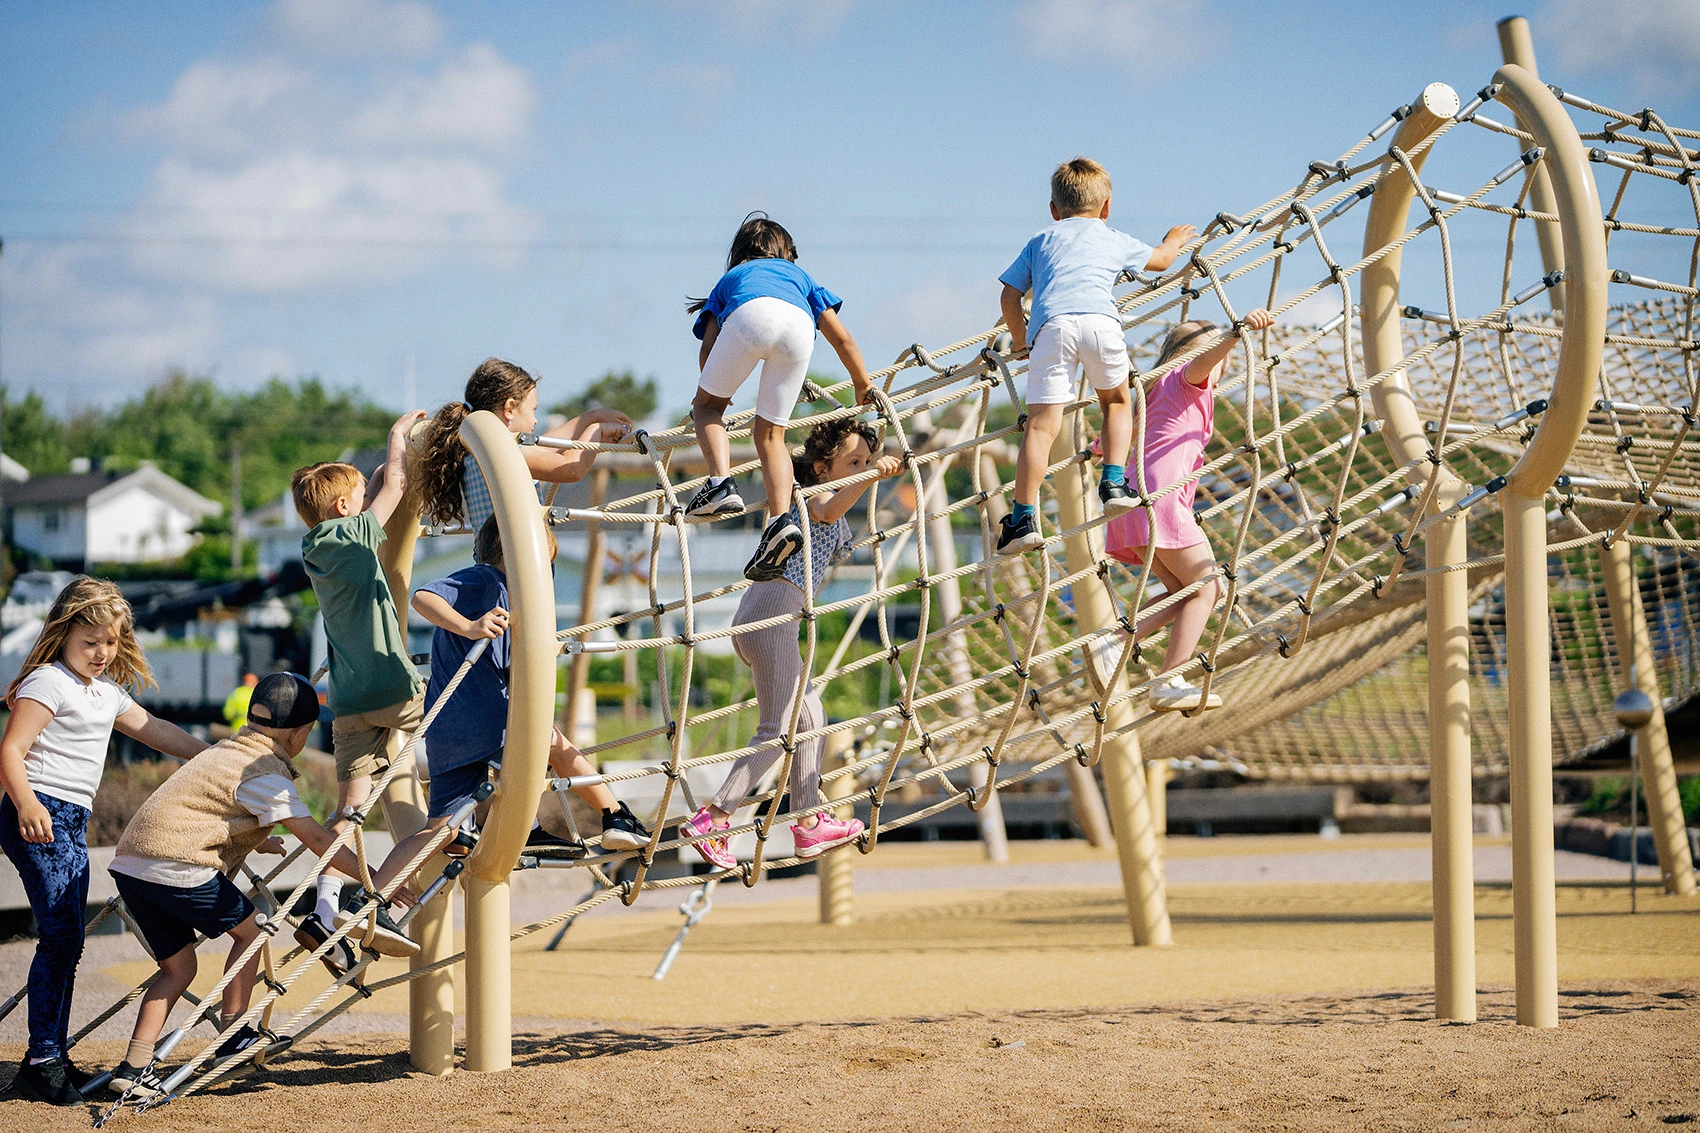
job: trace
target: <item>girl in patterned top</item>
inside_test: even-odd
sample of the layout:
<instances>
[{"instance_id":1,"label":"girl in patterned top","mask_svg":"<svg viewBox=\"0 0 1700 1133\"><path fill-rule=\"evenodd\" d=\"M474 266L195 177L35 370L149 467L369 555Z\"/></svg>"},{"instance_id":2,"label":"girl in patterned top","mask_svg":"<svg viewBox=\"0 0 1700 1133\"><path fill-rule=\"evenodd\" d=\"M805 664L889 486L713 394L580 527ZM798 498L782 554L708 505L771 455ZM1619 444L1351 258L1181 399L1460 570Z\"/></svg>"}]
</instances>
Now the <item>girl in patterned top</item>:
<instances>
[{"instance_id":1,"label":"girl in patterned top","mask_svg":"<svg viewBox=\"0 0 1700 1133\"><path fill-rule=\"evenodd\" d=\"M735 654L751 669L759 713L758 729L751 745L759 749L736 760L718 793L679 828L683 837L702 837L729 828L730 819L757 782L782 754L779 742L789 727L803 667L796 619L734 637ZM852 535L845 515L873 481L865 481L809 499L809 574L802 553L793 556L778 579L754 582L745 592L733 623L737 626L783 617L794 619L808 601L817 601L829 566L848 556ZM793 468L798 482L806 486L834 482L874 469L884 479L900 473L903 463L895 456L874 456L879 435L869 423L840 418L815 426ZM805 817L792 827L799 858L811 858L856 839L864 824L824 813ZM798 743L790 771L790 800L793 811L818 807L822 738ZM826 718L813 682L806 685L796 727L799 734L823 728ZM724 833L695 844L700 855L720 869L737 865ZM802 521L794 507L789 518L800 526Z\"/></svg>"}]
</instances>

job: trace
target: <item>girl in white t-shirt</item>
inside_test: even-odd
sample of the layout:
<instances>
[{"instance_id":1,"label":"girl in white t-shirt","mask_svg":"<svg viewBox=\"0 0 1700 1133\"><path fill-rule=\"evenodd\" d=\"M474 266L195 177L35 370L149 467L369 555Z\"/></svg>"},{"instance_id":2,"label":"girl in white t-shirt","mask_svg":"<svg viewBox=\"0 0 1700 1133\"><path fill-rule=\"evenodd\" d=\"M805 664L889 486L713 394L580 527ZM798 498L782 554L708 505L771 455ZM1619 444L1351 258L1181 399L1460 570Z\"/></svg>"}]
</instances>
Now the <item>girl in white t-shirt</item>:
<instances>
[{"instance_id":1,"label":"girl in white t-shirt","mask_svg":"<svg viewBox=\"0 0 1700 1133\"><path fill-rule=\"evenodd\" d=\"M133 633L131 608L113 583L80 575L56 598L40 635L6 697L11 714L0 742L0 848L18 871L38 926L38 942L28 981L29 1045L13 1088L26 1096L63 1105L83 1104L79 1088L89 1078L69 1063L67 1047L68 1020L76 966L81 955L89 870L85 833L114 728L164 754L186 760L207 746L174 725L155 718L133 701L125 686L154 681Z\"/></svg>"}]
</instances>

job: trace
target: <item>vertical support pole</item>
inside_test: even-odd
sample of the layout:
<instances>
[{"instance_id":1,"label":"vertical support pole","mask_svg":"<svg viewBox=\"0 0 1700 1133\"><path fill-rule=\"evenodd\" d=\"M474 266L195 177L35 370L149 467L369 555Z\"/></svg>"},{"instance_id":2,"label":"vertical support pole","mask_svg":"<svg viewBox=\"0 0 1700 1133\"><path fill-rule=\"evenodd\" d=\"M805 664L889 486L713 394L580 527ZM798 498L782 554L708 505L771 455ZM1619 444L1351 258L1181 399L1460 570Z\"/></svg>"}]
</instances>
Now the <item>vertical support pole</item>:
<instances>
[{"instance_id":1,"label":"vertical support pole","mask_svg":"<svg viewBox=\"0 0 1700 1133\"><path fill-rule=\"evenodd\" d=\"M1173 942L1163 874L1138 736L1132 729L1104 742L1101 762L1134 945L1170 946ZM1083 631L1107 629L1115 624L1114 609L1102 584L1090 577L1073 587L1077 627ZM1052 480L1058 505L1058 525L1065 530L1081 525L1088 517L1087 495L1080 471L1070 468ZM1070 573L1090 567L1102 559L1094 547L1091 532L1082 532L1065 540L1067 566ZM1132 724L1135 712L1125 698L1107 708L1106 730L1117 731ZM1052 464L1073 452L1074 415L1067 416L1051 453Z\"/></svg>"},{"instance_id":2,"label":"vertical support pole","mask_svg":"<svg viewBox=\"0 0 1700 1133\"><path fill-rule=\"evenodd\" d=\"M1619 540L1603 550L1601 556L1617 654L1621 687L1628 687L1631 679L1652 700L1653 714L1648 724L1639 731L1640 777L1659 862L1662 885L1668 894L1687 896L1696 892L1693 860L1682 813L1669 738L1648 627L1633 564L1632 548L1626 540Z\"/></svg>"},{"instance_id":3,"label":"vertical support pole","mask_svg":"<svg viewBox=\"0 0 1700 1133\"><path fill-rule=\"evenodd\" d=\"M847 925L853 923L853 855L847 849L823 855L818 864L819 910L820 924ZM845 763L850 741L847 733L837 732L827 736L823 753L823 769L836 770ZM853 781L847 776L823 784L823 792L828 799L844 798L853 793ZM852 808L847 805L836 808L833 813L837 818L846 819L852 816Z\"/></svg>"},{"instance_id":4,"label":"vertical support pole","mask_svg":"<svg viewBox=\"0 0 1700 1133\"><path fill-rule=\"evenodd\" d=\"M606 558L604 530L600 519L586 522L586 546L578 624L585 624L596 619L597 602ZM565 701L561 714L561 729L564 735L577 743L577 727L580 716L581 690L586 687L590 657L582 652L573 655L570 661ZM592 470L590 505L594 509L600 509L606 501L609 472L604 467Z\"/></svg>"},{"instance_id":5,"label":"vertical support pole","mask_svg":"<svg viewBox=\"0 0 1700 1133\"><path fill-rule=\"evenodd\" d=\"M1472 1022L1476 1020L1472 796L1469 669L1470 647L1467 617L1469 597L1468 573L1460 569L1430 575L1427 581L1428 710L1431 751L1430 780L1433 925L1436 1018ZM1468 553L1466 519L1457 516L1432 526L1425 536L1426 565L1430 569L1464 564ZM1443 511L1458 502L1463 486L1451 478L1437 494L1435 506Z\"/></svg>"},{"instance_id":6,"label":"vertical support pole","mask_svg":"<svg viewBox=\"0 0 1700 1133\"><path fill-rule=\"evenodd\" d=\"M930 548L929 560L938 574L947 574L955 570L958 564L949 516L943 513L943 472L935 472L927 487L930 513L926 533ZM1006 863L1009 859L1008 839L1000 800L994 788L991 798L976 816L986 859L995 863ZM964 632L954 631L946 635L946 654L953 684L964 685L972 679ZM962 604L958 578L948 578L935 589L942 622L947 625L961 618ZM989 769L982 761L968 767L970 783L977 788L983 788L990 780ZM958 710L968 716L979 714L972 693L958 696Z\"/></svg>"},{"instance_id":7,"label":"vertical support pole","mask_svg":"<svg viewBox=\"0 0 1700 1133\"><path fill-rule=\"evenodd\" d=\"M1534 49L1528 22L1523 16L1512 16L1499 21L1496 28L1504 62L1522 67L1531 77L1538 78ZM1548 273L1564 268L1564 256L1560 224L1550 220L1533 220L1544 270ZM1551 213L1556 211L1556 200L1550 176L1544 163L1534 163L1525 174L1529 185L1528 204L1533 211ZM1561 288L1547 288L1546 294L1553 310L1562 317L1564 296ZM1519 127L1525 130L1530 128L1518 117Z\"/></svg>"},{"instance_id":8,"label":"vertical support pole","mask_svg":"<svg viewBox=\"0 0 1700 1133\"><path fill-rule=\"evenodd\" d=\"M1552 784L1550 682L1550 628L1548 618L1546 527L1544 502L1506 490L1501 494L1506 545L1505 600L1508 671L1508 720L1510 741L1516 1010L1518 1024L1542 1028L1557 1026L1557 959Z\"/></svg>"},{"instance_id":9,"label":"vertical support pole","mask_svg":"<svg viewBox=\"0 0 1700 1133\"><path fill-rule=\"evenodd\" d=\"M478 410L463 421L460 435L485 475L498 521L511 603L509 707L501 778L479 841L470 856L462 881L466 902L467 1070L502 1071L511 1067L511 1030L510 877L535 818L552 729L557 655L555 604L546 535L531 476L512 434L494 414Z\"/></svg>"},{"instance_id":10,"label":"vertical support pole","mask_svg":"<svg viewBox=\"0 0 1700 1133\"><path fill-rule=\"evenodd\" d=\"M1167 819L1166 794L1171 771L1169 759L1154 759L1145 762L1147 794L1151 816L1151 822L1160 855L1165 848Z\"/></svg>"},{"instance_id":11,"label":"vertical support pole","mask_svg":"<svg viewBox=\"0 0 1700 1133\"><path fill-rule=\"evenodd\" d=\"M1064 764L1070 796L1070 814L1089 846L1100 848L1113 844L1114 836L1102 796L1092 769L1082 766L1075 760ZM1163 830L1162 823L1153 819L1160 838ZM1153 814L1158 803L1153 797Z\"/></svg>"},{"instance_id":12,"label":"vertical support pole","mask_svg":"<svg viewBox=\"0 0 1700 1133\"><path fill-rule=\"evenodd\" d=\"M1468 1021L1476 1019L1472 855L1470 713L1467 575L1460 570L1427 577L1432 888L1436 1018ZM1396 249L1365 269L1361 283L1364 363L1369 374L1383 373L1403 359L1399 296L1402 253ZM1400 465L1424 458L1429 446L1403 370L1372 388L1376 412L1388 422L1382 434ZM1402 171L1390 172L1377 188L1365 230L1364 251L1368 257L1404 235L1416 187ZM1442 83L1423 89L1393 143L1406 153L1439 130L1460 107L1456 93ZM1464 521L1457 519L1432 526L1424 535L1426 566L1432 570L1463 565L1468 552ZM1432 509L1444 510L1462 497L1463 485L1444 463L1432 471L1439 480ZM1412 160L1420 172L1428 151Z\"/></svg>"},{"instance_id":13,"label":"vertical support pole","mask_svg":"<svg viewBox=\"0 0 1700 1133\"><path fill-rule=\"evenodd\" d=\"M454 969L444 968L413 980L409 986L410 1059L417 1070L438 1076L451 1073L454 1063ZM379 558L401 626L406 624L412 569L420 526L421 499L416 452L409 440L407 489L385 527L385 541L379 549ZM415 972L453 954L452 895L445 894L410 920L410 934L421 946L409 964ZM397 841L419 831L425 825L427 806L416 775L404 774L394 778L380 799L390 832ZM440 856L433 856L412 879L416 890L433 880L447 862ZM400 735L391 734L390 757L398 755L404 741Z\"/></svg>"}]
</instances>

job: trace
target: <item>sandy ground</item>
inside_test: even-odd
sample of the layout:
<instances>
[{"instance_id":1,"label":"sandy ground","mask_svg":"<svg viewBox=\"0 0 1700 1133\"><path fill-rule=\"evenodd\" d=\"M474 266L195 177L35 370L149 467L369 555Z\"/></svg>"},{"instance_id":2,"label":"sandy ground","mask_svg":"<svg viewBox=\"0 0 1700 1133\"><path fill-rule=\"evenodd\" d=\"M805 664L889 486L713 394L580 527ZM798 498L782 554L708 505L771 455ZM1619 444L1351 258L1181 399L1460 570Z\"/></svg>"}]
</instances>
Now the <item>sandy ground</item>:
<instances>
[{"instance_id":1,"label":"sandy ground","mask_svg":"<svg viewBox=\"0 0 1700 1133\"><path fill-rule=\"evenodd\" d=\"M1477 847L1480 1025L1446 1027L1430 1021L1432 965L1426 837L1391 836L1322 842L1316 838L1173 840L1168 861L1176 948L1131 949L1112 856L1072 843L1016 843L1013 864L986 866L973 843L893 846L857 863L856 925L818 925L813 878L723 889L664 983L649 976L679 924L679 891L582 919L554 953L541 933L515 949L515 1073L430 1079L407 1068L402 988L363 1002L290 1058L249 1078L142 1116L123 1114L113 1128L429 1127L600 1128L1194 1128L1206 1123L1244 1128L1617 1128L1700 1116L1700 904L1642 892L1639 916L1630 916L1619 864L1561 854L1558 900L1563 1026L1536 1033L1512 1025L1511 903L1503 843ZM74 1023L89 1017L150 969L128 937L97 937L84 960ZM514 895L516 921L549 914L578 896L578 878L527 876ZM82 1128L88 1114L4 1101L0 1128ZM126 1012L77 1052L91 1066L113 1059L131 1016ZM29 944L0 945L0 980L21 978ZM0 1024L0 1057L18 1057L22 1011ZM299 1003L323 984L310 974L287 1002ZM221 946L204 954L202 985L211 983Z\"/></svg>"}]
</instances>

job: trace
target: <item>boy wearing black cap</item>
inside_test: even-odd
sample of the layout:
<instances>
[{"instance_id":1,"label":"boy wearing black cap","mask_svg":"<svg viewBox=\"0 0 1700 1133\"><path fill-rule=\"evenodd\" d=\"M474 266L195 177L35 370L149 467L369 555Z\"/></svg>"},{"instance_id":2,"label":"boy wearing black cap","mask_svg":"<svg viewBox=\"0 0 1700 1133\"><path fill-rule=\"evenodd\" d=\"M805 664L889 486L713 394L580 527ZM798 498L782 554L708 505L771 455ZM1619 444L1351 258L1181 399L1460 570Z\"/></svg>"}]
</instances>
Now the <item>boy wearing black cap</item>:
<instances>
[{"instance_id":1,"label":"boy wearing black cap","mask_svg":"<svg viewBox=\"0 0 1700 1133\"><path fill-rule=\"evenodd\" d=\"M315 689L298 674L280 673L267 676L254 689L246 725L235 735L199 753L164 782L138 810L119 841L110 869L119 893L161 970L143 996L129 1049L110 1080L113 1090L143 1097L159 1092L159 1081L150 1069L154 1044L178 998L189 987L197 972L196 935L232 937L227 969L260 933L254 907L229 878L251 851L283 854L282 840L268 833L280 823L316 855L324 853L335 836L312 818L294 783L298 774L291 760L303 750L320 713ZM258 962L258 951L224 988L220 1031L248 1010ZM247 1025L225 1036L217 1055L224 1058L261 1040L258 1030ZM358 859L346 848L340 848L330 862L341 871L358 875ZM396 895L402 905L412 904L414 896L403 887ZM380 868L374 881L382 887L389 879Z\"/></svg>"}]
</instances>

